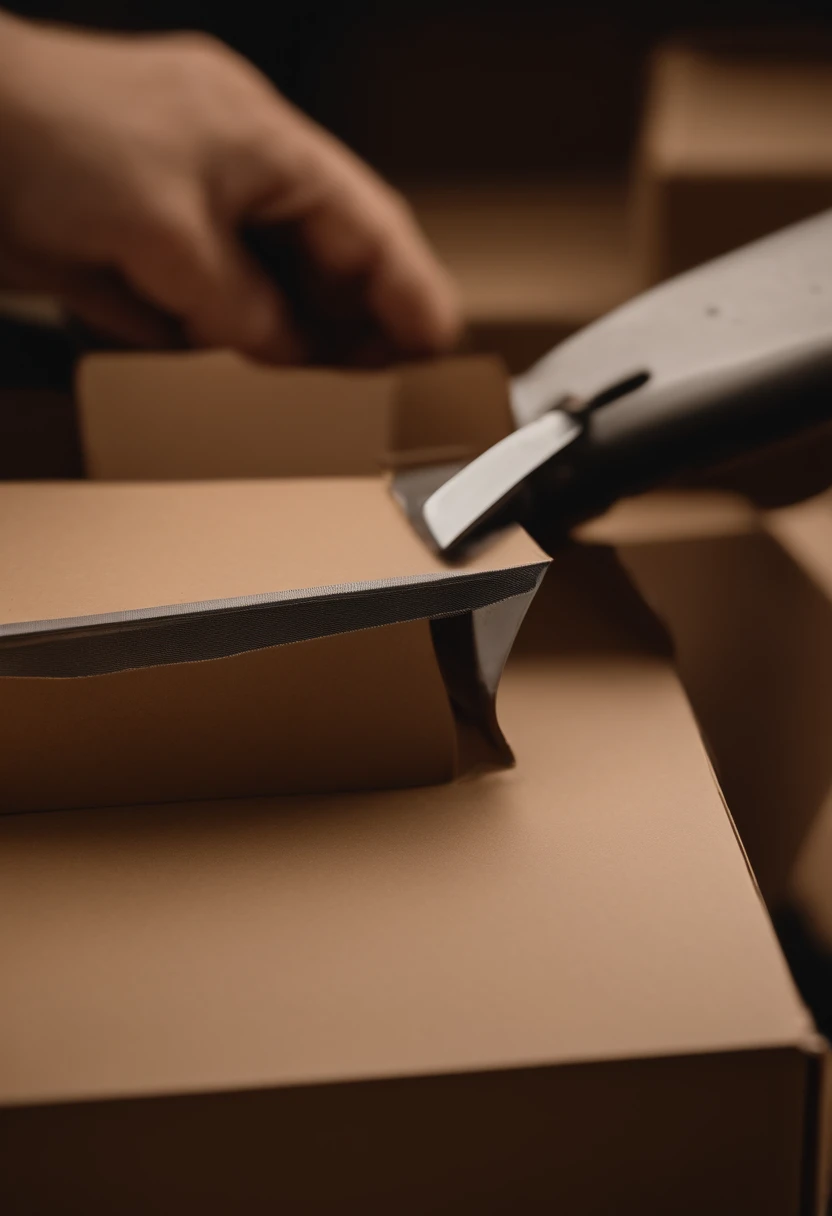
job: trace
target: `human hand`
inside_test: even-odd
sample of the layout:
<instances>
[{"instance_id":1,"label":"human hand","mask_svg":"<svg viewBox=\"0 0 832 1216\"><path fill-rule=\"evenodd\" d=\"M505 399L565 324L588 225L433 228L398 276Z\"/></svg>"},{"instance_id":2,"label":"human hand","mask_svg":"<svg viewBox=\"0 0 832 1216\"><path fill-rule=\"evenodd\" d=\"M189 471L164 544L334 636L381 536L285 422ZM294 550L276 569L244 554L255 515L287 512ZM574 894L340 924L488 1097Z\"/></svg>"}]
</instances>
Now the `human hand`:
<instances>
[{"instance_id":1,"label":"human hand","mask_svg":"<svg viewBox=\"0 0 832 1216\"><path fill-rule=\"evenodd\" d=\"M0 14L0 284L53 292L85 323L130 345L227 346L266 360L287 363L313 357L335 336L339 359L360 357L368 351L417 355L439 351L454 342L459 324L454 292L399 196L352 153L293 107L251 65L218 42L200 35L118 37L37 26ZM283 282L267 272L242 239L246 229L278 239Z\"/></svg>"}]
</instances>

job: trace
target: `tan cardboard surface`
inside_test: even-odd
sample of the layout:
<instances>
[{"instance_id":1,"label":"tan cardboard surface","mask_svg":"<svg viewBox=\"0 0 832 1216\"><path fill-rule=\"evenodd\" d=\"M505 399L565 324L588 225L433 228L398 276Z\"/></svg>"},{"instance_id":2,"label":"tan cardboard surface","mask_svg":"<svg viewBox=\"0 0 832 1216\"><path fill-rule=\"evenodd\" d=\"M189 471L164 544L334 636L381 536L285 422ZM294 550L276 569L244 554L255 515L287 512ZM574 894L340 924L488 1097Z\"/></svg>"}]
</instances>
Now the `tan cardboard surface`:
<instances>
[{"instance_id":1,"label":"tan cardboard surface","mask_svg":"<svg viewBox=\"0 0 832 1216\"><path fill-rule=\"evenodd\" d=\"M423 187L408 193L423 228L460 285L466 316L473 323L519 322L536 323L548 321L568 330L587 323L622 302L632 290L632 267L628 252L626 214L622 186L616 182L532 182Z\"/></svg>"},{"instance_id":2,"label":"tan cardboard surface","mask_svg":"<svg viewBox=\"0 0 832 1216\"><path fill-rule=\"evenodd\" d=\"M660 47L653 61L637 174L636 219L644 280L649 282L664 278L832 206L832 152L828 135L832 101L832 62L828 40L793 40L773 34L742 45L743 38L733 38L733 46L715 39L689 45Z\"/></svg>"},{"instance_id":3,"label":"tan cardboard surface","mask_svg":"<svg viewBox=\"0 0 832 1216\"><path fill-rule=\"evenodd\" d=\"M581 526L575 533L581 540L593 543L624 545L671 540L679 540L751 530L758 526L759 518L752 505L740 498L729 494L665 493L658 492L622 500L602 516Z\"/></svg>"},{"instance_id":4,"label":"tan cardboard surface","mask_svg":"<svg viewBox=\"0 0 832 1216\"><path fill-rule=\"evenodd\" d=\"M300 1082L802 1044L810 1030L710 771L687 702L632 593L601 556L562 555L535 601L501 687L499 710L518 751L517 769L432 789L325 798L302 798L12 817L0 823L3 1001L0 1005L0 1098L5 1102L278 1085Z\"/></svg>"},{"instance_id":5,"label":"tan cardboard surface","mask_svg":"<svg viewBox=\"0 0 832 1216\"><path fill-rule=\"evenodd\" d=\"M449 780L457 769L457 731L427 619L236 653L233 646L221 657L61 678L13 675L0 677L0 713L8 723L0 753L0 810L11 811L422 784ZM354 587L365 582L545 563L545 557L520 528L508 531L464 565L449 566L426 551L379 477L167 483L14 483L0 486L0 563L5 575L0 592L0 623L62 619L321 587Z\"/></svg>"},{"instance_id":6,"label":"tan cardboard surface","mask_svg":"<svg viewBox=\"0 0 832 1216\"><path fill-rule=\"evenodd\" d=\"M103 805L273 793L318 792L428 784L450 780L456 767L457 735L448 695L438 669L428 621L417 620L243 653L209 661L154 666L74 679L0 677L0 719L4 724L0 764L0 811Z\"/></svg>"},{"instance_id":7,"label":"tan cardboard surface","mask_svg":"<svg viewBox=\"0 0 832 1216\"><path fill-rule=\"evenodd\" d=\"M823 118L832 112L832 64L819 53L815 59L804 54L789 56L788 49L773 48L767 52L673 47L663 49L656 62L657 87L662 93L662 113L658 117L650 149L663 170L694 174L717 172L738 176L760 172L786 176L832 174L832 150Z\"/></svg>"},{"instance_id":8,"label":"tan cardboard surface","mask_svg":"<svg viewBox=\"0 0 832 1216\"><path fill-rule=\"evenodd\" d=\"M623 1061L210 1095L0 1110L0 1196L13 1216L81 1210L96 1215L222 1216L232 1210L251 1212L289 1210L309 1216L327 1216L334 1211L421 1216L425 1213L544 1216L556 1210L584 1216L623 1212L649 1216L735 1216L749 1212L759 1216L821 1216L809 1187L802 1186L803 1128L808 1060L797 1051L785 1050Z\"/></svg>"},{"instance_id":9,"label":"tan cardboard surface","mask_svg":"<svg viewBox=\"0 0 832 1216\"><path fill-rule=\"evenodd\" d=\"M779 511L768 512L764 517L767 530L786 548L790 551L832 602L832 495L827 493L810 500Z\"/></svg>"},{"instance_id":10,"label":"tan cardboard surface","mask_svg":"<svg viewBox=\"0 0 832 1216\"><path fill-rule=\"evenodd\" d=\"M810 702L811 735L807 742L807 766L815 777L813 784L814 817L809 821L789 878L788 895L806 914L819 938L828 950L832 950L832 771L827 761L825 744L832 726L832 692L830 686L832 635L832 495L826 493L805 503L767 514L766 527L793 558L823 596L826 610L819 618L817 629L803 632L803 638L816 674Z\"/></svg>"},{"instance_id":11,"label":"tan cardboard surface","mask_svg":"<svg viewBox=\"0 0 832 1216\"><path fill-rule=\"evenodd\" d=\"M615 543L636 584L666 623L674 639L680 671L713 754L726 796L768 903L775 907L795 898L824 940L832 942L832 767L828 743L832 724L832 503L829 493L791 507L764 513L723 494L650 495L626 502L582 529L584 539Z\"/></svg>"},{"instance_id":12,"label":"tan cardboard surface","mask_svg":"<svg viewBox=\"0 0 832 1216\"><path fill-rule=\"evenodd\" d=\"M88 476L121 478L267 476L373 473L389 441L389 404L393 386L393 375L357 372L345 375L326 371L280 371L252 363L227 351L204 354L95 355L80 364L77 389Z\"/></svg>"},{"instance_id":13,"label":"tan cardboard surface","mask_svg":"<svg viewBox=\"0 0 832 1216\"><path fill-rule=\"evenodd\" d=\"M384 478L379 477L190 483L11 483L0 485L0 623L57 618L425 574L465 573L538 563L547 559L521 529L510 530L463 564L449 565L426 550L389 494Z\"/></svg>"},{"instance_id":14,"label":"tan cardboard surface","mask_svg":"<svg viewBox=\"0 0 832 1216\"><path fill-rule=\"evenodd\" d=\"M389 463L391 451L427 446L435 451L435 459L464 459L491 445L511 428L505 373L498 359L451 358L385 371L284 370L257 365L227 352L181 354L105 354L90 356L80 363L76 386L88 476L109 479L264 477L361 474L373 473Z\"/></svg>"}]
</instances>

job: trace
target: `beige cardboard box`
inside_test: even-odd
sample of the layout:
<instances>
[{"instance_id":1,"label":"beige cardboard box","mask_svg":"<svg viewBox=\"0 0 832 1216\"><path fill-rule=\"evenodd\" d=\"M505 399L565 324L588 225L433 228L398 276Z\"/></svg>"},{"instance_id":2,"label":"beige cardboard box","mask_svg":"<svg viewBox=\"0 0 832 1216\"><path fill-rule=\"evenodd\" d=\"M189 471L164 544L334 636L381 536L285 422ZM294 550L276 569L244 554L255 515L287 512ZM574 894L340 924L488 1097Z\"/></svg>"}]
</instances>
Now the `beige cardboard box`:
<instances>
[{"instance_id":1,"label":"beige cardboard box","mask_svg":"<svg viewBox=\"0 0 832 1216\"><path fill-rule=\"evenodd\" d=\"M565 337L626 300L635 290L637 279L628 228L627 192L623 183L615 180L521 180L505 183L449 184L413 189L407 194L430 241L458 283L471 349L500 353L513 372L523 371ZM557 167L554 160L547 171L551 174Z\"/></svg>"},{"instance_id":2,"label":"beige cardboard box","mask_svg":"<svg viewBox=\"0 0 832 1216\"><path fill-rule=\"evenodd\" d=\"M674 642L678 667L765 900L792 937L797 926L813 953L811 978L815 986L829 975L832 956L832 770L828 746L832 712L832 501L827 491L811 500L775 510L755 509L747 501L715 493L652 495L625 504L582 530L584 539L613 543L637 587L667 625ZM797 464L778 482L776 466L769 468L771 496L795 493ZM827 1113L826 1160L832 1162L832 1120ZM829 1010L830 993L815 992L820 1009ZM750 484L757 483L765 467L747 469ZM832 1113L832 1088L827 1087L827 1110Z\"/></svg>"},{"instance_id":3,"label":"beige cardboard box","mask_svg":"<svg viewBox=\"0 0 832 1216\"><path fill-rule=\"evenodd\" d=\"M517 747L518 767L430 789L6 817L0 824L3 1000L0 1009L0 1195L4 1212L162 1213L252 1211L683 1213L756 1211L773 1214L817 1211L819 1045L794 989L660 636L608 554L574 550L557 559L526 620L501 688L500 714Z\"/></svg>"},{"instance_id":4,"label":"beige cardboard box","mask_svg":"<svg viewBox=\"0 0 832 1216\"><path fill-rule=\"evenodd\" d=\"M398 1212L732 1213L816 1213L820 1204L822 1046L797 996L671 662L667 641L607 549L575 546L558 554L522 628L499 690L499 718L516 749L518 765L426 788L8 816L0 821L0 974L0 1203L5 1213ZM251 406L252 452L231 451L227 475L261 468L268 419ZM242 399L220 396L205 415L205 434L226 434ZM148 441L172 479L201 476L187 443L179 461ZM151 414L126 393L120 406L127 431ZM155 417L167 435L186 434L183 418L160 408ZM129 460L132 443L97 448L98 461ZM413 459L426 436L415 419L403 429ZM324 405L306 421L321 428Z\"/></svg>"},{"instance_id":5,"label":"beige cardboard box","mask_svg":"<svg viewBox=\"0 0 832 1216\"><path fill-rule=\"evenodd\" d=\"M584 539L613 543L642 593L667 625L674 642L679 670L701 725L731 811L767 902L775 909L794 894L794 883L815 877L807 896L819 927L829 925L828 940L832 946L832 852L824 846L832 785L832 762L827 744L832 719L832 502L827 494L779 510L761 510L740 499L717 493L652 494L623 504L580 531Z\"/></svg>"},{"instance_id":6,"label":"beige cardboard box","mask_svg":"<svg viewBox=\"0 0 832 1216\"><path fill-rule=\"evenodd\" d=\"M179 453L192 463L180 475L241 471L239 450L208 423L242 425L253 455L276 472L307 472L311 447L281 433L281 419L302 418L326 463L327 445L343 476L139 482L12 483L0 486L0 714L6 722L0 754L0 811L432 784L482 764L510 764L512 756L495 720L494 695L506 654L548 560L519 528L465 562L448 564L429 552L392 499L385 476L346 476L351 467L373 467L373 446L359 426L341 443L333 414L348 420L356 385L333 372L325 380L331 425L314 412L315 373L286 376L220 358L149 357L93 360L84 375L83 400L92 471L111 476L141 470L145 478L169 475ZM362 402L402 460L415 457L414 444L428 440L438 454L452 433L438 409L464 386L481 407L468 436L474 446L508 418L504 379L497 364L453 363L361 380L372 390ZM165 402L166 376L182 374L182 389ZM161 425L139 404L143 390L152 396ZM211 470L196 465L210 448L215 454ZM310 400L298 400L298 387L312 381ZM165 435L176 418L182 444ZM200 386L211 383L214 406Z\"/></svg>"},{"instance_id":7,"label":"beige cardboard box","mask_svg":"<svg viewBox=\"0 0 832 1216\"><path fill-rule=\"evenodd\" d=\"M832 120L832 46L827 39L771 38L738 46L715 41L661 48L653 61L636 176L636 229L643 282L656 282L832 205L832 146L828 137Z\"/></svg>"}]
</instances>

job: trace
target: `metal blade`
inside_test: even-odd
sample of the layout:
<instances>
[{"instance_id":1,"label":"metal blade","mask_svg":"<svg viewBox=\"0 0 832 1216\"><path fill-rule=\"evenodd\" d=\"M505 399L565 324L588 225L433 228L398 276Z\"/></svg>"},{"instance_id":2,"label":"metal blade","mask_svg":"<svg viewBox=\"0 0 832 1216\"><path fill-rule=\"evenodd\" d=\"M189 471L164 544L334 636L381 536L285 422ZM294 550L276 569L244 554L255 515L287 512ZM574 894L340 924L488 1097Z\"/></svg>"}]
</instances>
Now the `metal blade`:
<instances>
[{"instance_id":1,"label":"metal blade","mask_svg":"<svg viewBox=\"0 0 832 1216\"><path fill-rule=\"evenodd\" d=\"M456 546L499 509L507 505L529 476L580 435L583 427L574 417L562 410L553 410L509 435L467 465L447 481L426 500L423 510L424 523L440 551L445 552Z\"/></svg>"}]
</instances>

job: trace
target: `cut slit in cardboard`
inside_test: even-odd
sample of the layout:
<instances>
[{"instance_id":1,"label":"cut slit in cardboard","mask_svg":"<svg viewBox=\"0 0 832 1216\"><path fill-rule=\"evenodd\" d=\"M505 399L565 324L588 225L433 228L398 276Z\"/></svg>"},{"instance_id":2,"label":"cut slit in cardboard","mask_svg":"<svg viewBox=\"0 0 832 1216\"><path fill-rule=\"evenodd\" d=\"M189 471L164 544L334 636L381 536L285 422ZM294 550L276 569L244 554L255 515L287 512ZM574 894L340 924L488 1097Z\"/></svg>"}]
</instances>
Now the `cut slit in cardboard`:
<instances>
[{"instance_id":1,"label":"cut slit in cardboard","mask_svg":"<svg viewBox=\"0 0 832 1216\"><path fill-rule=\"evenodd\" d=\"M382 472L362 477L18 484L0 485L0 714L9 722L0 756L0 810L9 811L428 784L448 780L476 766L512 763L511 751L497 724L494 702L499 675L524 612L548 561L520 529L512 529L463 564L450 566L428 552L394 503ZM142 377L162 415L133 414L111 382L97 426L85 417L90 444L137 425L178 424L197 392L179 393L180 364L161 358L160 381ZM391 422L388 430L405 454L430 439L447 446L449 432L441 413L432 432L425 421L448 391L442 370L415 370L407 392L417 409L423 380L432 391L420 423ZM257 413L273 429L291 416L246 395L250 375L258 391L267 372L238 363L240 381L223 417L219 397L204 410L222 428L232 414ZM495 404L506 391L496 366L454 362L446 377L490 384ZM140 397L131 369L144 363L104 359L104 372L119 371L126 388ZM349 410L350 376L324 375L340 409ZM277 434L256 436L285 468L292 456ZM183 366L213 379L218 359L189 361ZM159 437L145 448L170 461L172 453ZM172 401L158 390L173 369ZM278 376L294 412L304 410ZM99 471L113 472L98 450ZM151 462L146 477L160 476Z\"/></svg>"}]
</instances>

